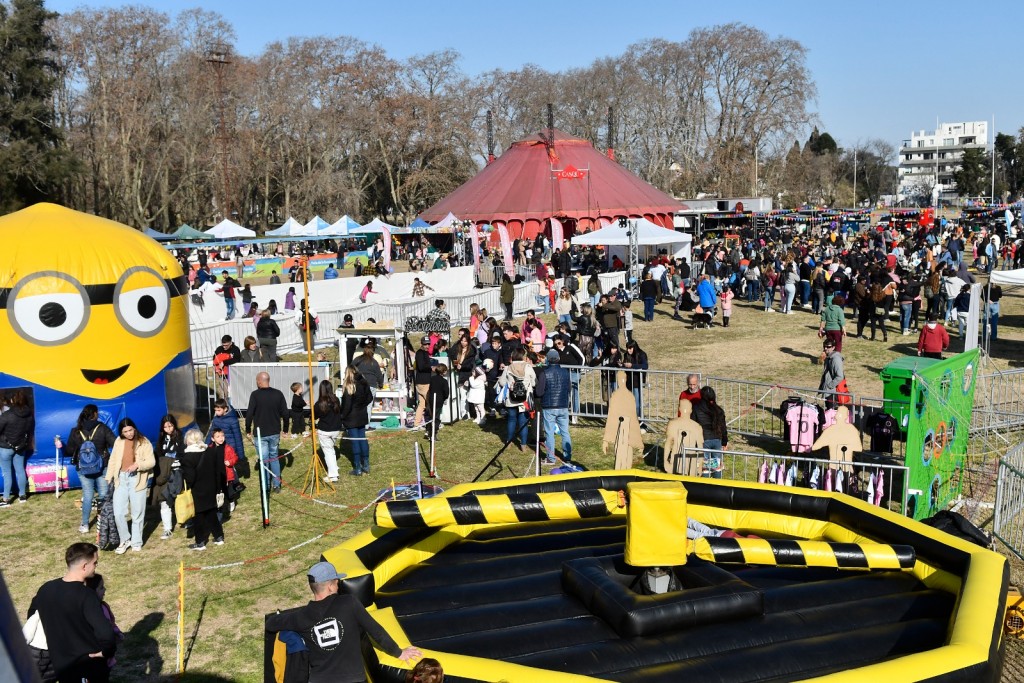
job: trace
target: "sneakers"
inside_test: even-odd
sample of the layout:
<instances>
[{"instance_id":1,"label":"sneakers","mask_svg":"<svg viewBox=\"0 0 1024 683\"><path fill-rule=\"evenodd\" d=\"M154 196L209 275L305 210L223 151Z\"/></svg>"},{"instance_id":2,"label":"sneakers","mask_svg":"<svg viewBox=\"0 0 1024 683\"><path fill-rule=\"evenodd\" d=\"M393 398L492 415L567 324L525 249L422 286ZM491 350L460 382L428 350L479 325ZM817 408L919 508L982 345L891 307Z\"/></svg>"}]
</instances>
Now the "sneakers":
<instances>
[{"instance_id":1,"label":"sneakers","mask_svg":"<svg viewBox=\"0 0 1024 683\"><path fill-rule=\"evenodd\" d=\"M134 552L141 552L142 550L142 546L131 546L131 550Z\"/></svg>"},{"instance_id":2,"label":"sneakers","mask_svg":"<svg viewBox=\"0 0 1024 683\"><path fill-rule=\"evenodd\" d=\"M89 525L85 524L87 525L80 525L79 529L79 533L84 534L88 533L89 531Z\"/></svg>"},{"instance_id":3,"label":"sneakers","mask_svg":"<svg viewBox=\"0 0 1024 683\"><path fill-rule=\"evenodd\" d=\"M768 308L763 311L766 313L773 313L775 312L773 308Z\"/></svg>"},{"instance_id":4,"label":"sneakers","mask_svg":"<svg viewBox=\"0 0 1024 683\"><path fill-rule=\"evenodd\" d=\"M325 483L337 483L338 481L338 477L325 476L321 479Z\"/></svg>"},{"instance_id":5,"label":"sneakers","mask_svg":"<svg viewBox=\"0 0 1024 683\"><path fill-rule=\"evenodd\" d=\"M236 507L236 502L232 501L229 506L229 513L234 512L234 511Z\"/></svg>"},{"instance_id":6,"label":"sneakers","mask_svg":"<svg viewBox=\"0 0 1024 683\"><path fill-rule=\"evenodd\" d=\"M131 546L131 541L124 541L116 548L115 553L119 555L123 555Z\"/></svg>"},{"instance_id":7,"label":"sneakers","mask_svg":"<svg viewBox=\"0 0 1024 683\"><path fill-rule=\"evenodd\" d=\"M172 536L172 530L165 529L161 535L159 540L167 540L171 538Z\"/></svg>"},{"instance_id":8,"label":"sneakers","mask_svg":"<svg viewBox=\"0 0 1024 683\"><path fill-rule=\"evenodd\" d=\"M214 540L214 544L217 545L224 545L225 541L223 536L219 536L221 537L216 537Z\"/></svg>"},{"instance_id":9,"label":"sneakers","mask_svg":"<svg viewBox=\"0 0 1024 683\"><path fill-rule=\"evenodd\" d=\"M10 500L6 499L0 499L0 508L5 508L10 506L11 504Z\"/></svg>"},{"instance_id":10,"label":"sneakers","mask_svg":"<svg viewBox=\"0 0 1024 683\"><path fill-rule=\"evenodd\" d=\"M352 469L349 474L352 476L360 476L363 474L361 470L357 469Z\"/></svg>"},{"instance_id":11,"label":"sneakers","mask_svg":"<svg viewBox=\"0 0 1024 683\"><path fill-rule=\"evenodd\" d=\"M206 551L206 545L198 543L189 544L188 549L194 551Z\"/></svg>"},{"instance_id":12,"label":"sneakers","mask_svg":"<svg viewBox=\"0 0 1024 683\"><path fill-rule=\"evenodd\" d=\"M546 457L542 460L542 464L549 466L553 466L557 464L557 460L555 458L551 457Z\"/></svg>"},{"instance_id":13,"label":"sneakers","mask_svg":"<svg viewBox=\"0 0 1024 683\"><path fill-rule=\"evenodd\" d=\"M302 433L302 437L306 437L310 436L310 432L308 431L303 431Z\"/></svg>"},{"instance_id":14,"label":"sneakers","mask_svg":"<svg viewBox=\"0 0 1024 683\"><path fill-rule=\"evenodd\" d=\"M18 498L18 502L19 504L23 503L27 503L27 496L21 496Z\"/></svg>"}]
</instances>

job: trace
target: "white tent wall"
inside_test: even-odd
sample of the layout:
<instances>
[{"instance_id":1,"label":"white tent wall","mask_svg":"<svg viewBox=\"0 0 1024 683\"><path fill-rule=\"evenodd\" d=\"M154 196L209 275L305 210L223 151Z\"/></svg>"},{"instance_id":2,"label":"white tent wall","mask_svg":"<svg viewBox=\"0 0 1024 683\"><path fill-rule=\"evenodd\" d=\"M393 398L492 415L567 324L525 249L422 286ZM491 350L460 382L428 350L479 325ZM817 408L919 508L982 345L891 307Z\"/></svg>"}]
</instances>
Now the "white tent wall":
<instances>
[{"instance_id":1,"label":"white tent wall","mask_svg":"<svg viewBox=\"0 0 1024 683\"><path fill-rule=\"evenodd\" d=\"M470 304L476 303L497 317L502 311L499 287L475 289L473 285L473 266L417 274L436 290L422 299L409 298L414 274L405 273L392 275L389 283L403 276L404 288L398 287L393 298L383 295L374 303L345 305L335 298L313 298L314 285L330 285L354 280L364 286L365 279L346 278L324 282L311 282L311 307L321 318L314 345L321 346L334 345L344 314L351 313L357 324L372 317L379 323L389 319L401 327L410 316L424 317L433 307L435 298L444 298L453 326L468 324ZM229 321L220 320L191 325L192 354L195 362L209 363L223 335L231 335L239 347L246 336L255 336L255 325L253 319L236 319ZM273 317L282 331L277 346L279 354L302 350L297 311ZM536 306L534 283L523 283L515 286L514 310L518 315ZM623 282L624 272L599 275L604 291ZM221 313L223 304L220 300L213 303ZM296 286L296 293L301 295L301 286ZM276 301L283 306L283 295ZM285 292L290 285L265 287L284 287ZM375 287L383 278L376 278Z\"/></svg>"}]
</instances>

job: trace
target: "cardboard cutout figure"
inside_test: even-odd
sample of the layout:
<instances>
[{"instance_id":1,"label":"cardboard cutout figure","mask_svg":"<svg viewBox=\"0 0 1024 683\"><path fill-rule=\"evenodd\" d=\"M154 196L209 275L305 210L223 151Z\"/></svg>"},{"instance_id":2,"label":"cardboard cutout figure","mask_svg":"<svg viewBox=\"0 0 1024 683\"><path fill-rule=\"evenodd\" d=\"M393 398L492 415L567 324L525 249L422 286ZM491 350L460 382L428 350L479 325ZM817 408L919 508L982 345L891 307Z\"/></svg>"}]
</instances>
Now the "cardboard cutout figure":
<instances>
[{"instance_id":1,"label":"cardboard cutout figure","mask_svg":"<svg viewBox=\"0 0 1024 683\"><path fill-rule=\"evenodd\" d=\"M700 424L691 419L692 409L692 402L685 398L679 400L679 412L680 416L669 421L666 427L666 436L663 448L663 470L668 473L674 473L677 467L688 476L700 477L703 463L703 430ZM680 452L684 447L687 451L685 464L677 464L676 460L680 457Z\"/></svg>"},{"instance_id":2,"label":"cardboard cutout figure","mask_svg":"<svg viewBox=\"0 0 1024 683\"><path fill-rule=\"evenodd\" d=\"M863 450L861 436L857 428L849 422L849 412L847 406L841 405L837 409L835 423L824 430L811 447L812 451L827 446L829 450L829 460L834 461L840 461L846 463L852 462L854 452Z\"/></svg>"},{"instance_id":3,"label":"cardboard cutout figure","mask_svg":"<svg viewBox=\"0 0 1024 683\"><path fill-rule=\"evenodd\" d=\"M609 398L608 415L602 443L602 453L606 455L609 446L615 449L615 469L631 469L633 464L633 449L643 449L642 435L632 392L627 388L625 371L619 370L616 374L616 388Z\"/></svg>"}]
</instances>

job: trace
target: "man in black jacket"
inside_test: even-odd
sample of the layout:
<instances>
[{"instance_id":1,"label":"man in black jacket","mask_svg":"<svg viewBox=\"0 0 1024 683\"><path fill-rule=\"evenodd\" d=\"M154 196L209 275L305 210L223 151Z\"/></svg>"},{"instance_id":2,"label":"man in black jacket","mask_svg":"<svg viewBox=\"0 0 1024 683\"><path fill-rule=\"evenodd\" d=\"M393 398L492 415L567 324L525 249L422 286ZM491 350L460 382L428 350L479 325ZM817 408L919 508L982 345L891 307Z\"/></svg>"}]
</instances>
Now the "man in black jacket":
<instances>
[{"instance_id":1,"label":"man in black jacket","mask_svg":"<svg viewBox=\"0 0 1024 683\"><path fill-rule=\"evenodd\" d=\"M270 386L270 378L267 372L259 372L256 378L257 389L251 393L246 414L246 434L251 437L254 424L258 431L257 450L263 463L269 468L273 476L272 480L268 483L270 491L280 491L281 481L281 468L278 451L282 421L289 417L289 407L282 392Z\"/></svg>"},{"instance_id":2,"label":"man in black jacket","mask_svg":"<svg viewBox=\"0 0 1024 683\"><path fill-rule=\"evenodd\" d=\"M111 624L104 615L100 599L96 591L86 586L85 580L95 575L98 562L98 547L90 543L73 543L65 552L67 571L62 578L49 581L42 585L30 604L28 616L38 613L49 647L49 656L60 683L80 683L84 678L93 683L101 683L110 679L106 658L113 655L116 645L115 635Z\"/></svg>"},{"instance_id":3,"label":"man in black jacket","mask_svg":"<svg viewBox=\"0 0 1024 683\"><path fill-rule=\"evenodd\" d=\"M265 626L269 632L294 631L303 636L309 648L309 683L359 683L366 680L361 653L361 634L366 633L384 652L405 662L422 657L422 651L412 646L402 649L387 632L367 612L360 602L352 595L339 593L338 580L346 576L337 572L333 564L322 560L311 567L306 577L315 598L305 606L267 616Z\"/></svg>"}]
</instances>

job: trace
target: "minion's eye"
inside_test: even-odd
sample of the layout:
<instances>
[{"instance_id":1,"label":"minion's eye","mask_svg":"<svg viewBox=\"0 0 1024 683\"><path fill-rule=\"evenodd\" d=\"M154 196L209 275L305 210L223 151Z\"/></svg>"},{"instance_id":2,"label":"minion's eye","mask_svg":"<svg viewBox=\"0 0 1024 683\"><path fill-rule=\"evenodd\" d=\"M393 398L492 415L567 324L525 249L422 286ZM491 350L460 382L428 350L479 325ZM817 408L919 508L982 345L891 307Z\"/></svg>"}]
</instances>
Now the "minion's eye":
<instances>
[{"instance_id":1,"label":"minion's eye","mask_svg":"<svg viewBox=\"0 0 1024 683\"><path fill-rule=\"evenodd\" d=\"M58 273L39 273L24 279L12 292L8 306L8 315L11 325L22 338L31 343L46 346L53 346L67 343L77 336L86 325L90 309L84 290L78 282L68 276Z\"/></svg>"},{"instance_id":2,"label":"minion's eye","mask_svg":"<svg viewBox=\"0 0 1024 683\"><path fill-rule=\"evenodd\" d=\"M164 327L168 318L170 298L166 284L155 272L143 267L136 267L125 273L120 279L115 289L114 301L117 318L125 328L137 336L146 337L155 335Z\"/></svg>"}]
</instances>

